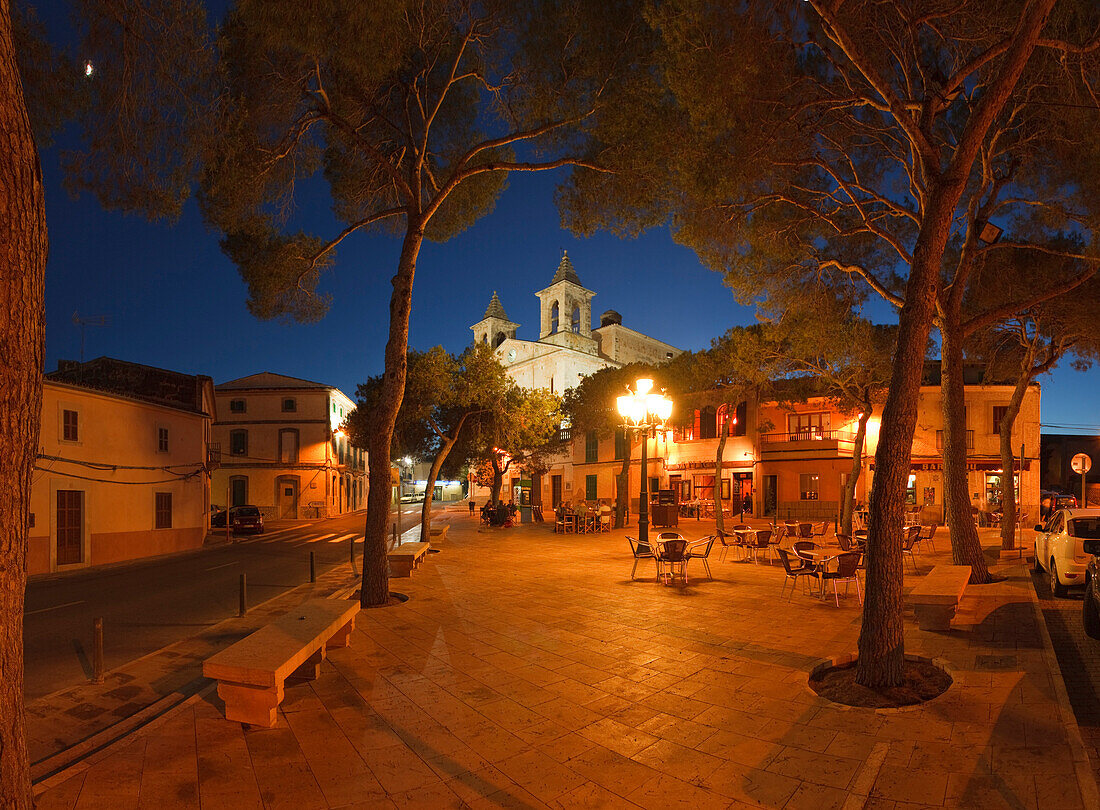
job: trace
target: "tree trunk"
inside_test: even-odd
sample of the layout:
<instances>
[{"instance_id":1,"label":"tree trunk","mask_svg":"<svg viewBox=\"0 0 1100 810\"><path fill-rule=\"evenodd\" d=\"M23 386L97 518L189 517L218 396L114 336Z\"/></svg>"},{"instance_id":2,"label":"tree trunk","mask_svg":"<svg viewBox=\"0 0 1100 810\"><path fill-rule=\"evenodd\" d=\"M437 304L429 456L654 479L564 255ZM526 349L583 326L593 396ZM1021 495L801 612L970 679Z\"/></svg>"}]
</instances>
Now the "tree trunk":
<instances>
[{"instance_id":1,"label":"tree trunk","mask_svg":"<svg viewBox=\"0 0 1100 810\"><path fill-rule=\"evenodd\" d=\"M493 479L491 493L491 502L494 506L500 503L504 472L510 467L511 460L507 463L503 469L499 465L499 456L494 452L491 464L493 472Z\"/></svg>"},{"instance_id":2,"label":"tree trunk","mask_svg":"<svg viewBox=\"0 0 1100 810\"><path fill-rule=\"evenodd\" d=\"M369 440L369 477L368 506L365 529L361 605L367 607L385 604L389 597L388 585L387 532L390 510L390 461L393 430L403 397L407 370L407 344L413 282L418 254L423 238L423 225L410 217L399 260L397 273L392 280L393 290L391 295L389 336L385 351L385 366L380 399L373 415Z\"/></svg>"},{"instance_id":3,"label":"tree trunk","mask_svg":"<svg viewBox=\"0 0 1100 810\"><path fill-rule=\"evenodd\" d=\"M719 533L725 531L723 516L723 503L721 494L722 476L724 456L724 452L728 431L723 425L717 447L715 469L714 502L714 506L716 522L716 529Z\"/></svg>"},{"instance_id":4,"label":"tree trunk","mask_svg":"<svg viewBox=\"0 0 1100 810\"><path fill-rule=\"evenodd\" d=\"M434 485L442 465L456 442L458 431L454 430L453 437L441 436L442 444L434 459L428 474L426 485L421 517L421 541L426 541L430 538L431 518L431 508L434 496Z\"/></svg>"},{"instance_id":5,"label":"tree trunk","mask_svg":"<svg viewBox=\"0 0 1100 810\"><path fill-rule=\"evenodd\" d=\"M904 666L902 534L905 485L909 472L924 359L931 326L941 259L949 232L950 219L958 193L933 198L925 226L917 240L903 307L899 314L899 330L889 391L884 407L875 459L875 477L871 494L867 549L866 593L859 641L856 679L859 684L875 689L899 684Z\"/></svg>"},{"instance_id":6,"label":"tree trunk","mask_svg":"<svg viewBox=\"0 0 1100 810\"><path fill-rule=\"evenodd\" d=\"M1015 548L1015 540L1018 505L1016 499L1012 434L1014 423L1020 411L1023 399L1031 379L1030 371L1032 360L1029 352L1027 359L1027 368L1018 379L1009 404L999 423L999 438L1002 474L1002 509L1001 532L1002 549L1009 550ZM1023 471L1023 462L1021 458L1021 480Z\"/></svg>"},{"instance_id":7,"label":"tree trunk","mask_svg":"<svg viewBox=\"0 0 1100 810\"><path fill-rule=\"evenodd\" d=\"M626 526L626 520L629 510L629 474L632 446L628 435L626 433L625 452L621 468L617 475L616 496L616 507L615 516L616 528L622 528Z\"/></svg>"},{"instance_id":8,"label":"tree trunk","mask_svg":"<svg viewBox=\"0 0 1100 810\"><path fill-rule=\"evenodd\" d=\"M853 445L853 465L842 494L841 519L841 533L851 537L852 533L853 510L855 493L859 478L862 472L863 454L867 423L871 414L871 407L868 403L859 417L857 431Z\"/></svg>"},{"instance_id":9,"label":"tree trunk","mask_svg":"<svg viewBox=\"0 0 1100 810\"><path fill-rule=\"evenodd\" d=\"M859 684L874 688L898 684L904 661L901 536L905 487L909 472L923 364L933 317L943 256L952 220L984 134L1014 89L1028 61L1055 0L1040 0L1025 8L997 75L971 116L965 136L946 173L940 174L940 166L926 165L930 186L920 232L916 238L904 302L899 314L899 330L889 393L885 404L876 455L876 472L871 499L867 565L867 592L860 636L856 678Z\"/></svg>"},{"instance_id":10,"label":"tree trunk","mask_svg":"<svg viewBox=\"0 0 1100 810\"><path fill-rule=\"evenodd\" d=\"M955 316L949 312L941 329L941 389L944 426L943 457L944 501L954 564L971 566L970 583L975 584L989 583L990 578L973 518L967 470L967 432L965 422L965 403L962 348L961 343L956 337Z\"/></svg>"},{"instance_id":11,"label":"tree trunk","mask_svg":"<svg viewBox=\"0 0 1100 810\"><path fill-rule=\"evenodd\" d=\"M0 358L0 492L0 692L0 804L9 809L34 807L25 734L23 639L24 594L26 579L26 555L32 475L37 451L41 412L44 327L44 272L48 249L41 171L16 64L8 0L0 0L0 142L4 145L0 152Z\"/></svg>"}]
</instances>

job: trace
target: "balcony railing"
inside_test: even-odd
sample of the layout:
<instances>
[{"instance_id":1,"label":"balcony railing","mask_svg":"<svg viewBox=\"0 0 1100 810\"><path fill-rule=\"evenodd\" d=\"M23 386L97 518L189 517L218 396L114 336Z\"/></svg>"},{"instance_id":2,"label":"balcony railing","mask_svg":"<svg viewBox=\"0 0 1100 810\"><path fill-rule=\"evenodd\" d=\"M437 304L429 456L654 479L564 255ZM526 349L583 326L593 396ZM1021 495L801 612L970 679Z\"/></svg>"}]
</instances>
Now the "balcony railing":
<instances>
[{"instance_id":1,"label":"balcony railing","mask_svg":"<svg viewBox=\"0 0 1100 810\"><path fill-rule=\"evenodd\" d=\"M762 445L777 445L792 442L828 441L835 442L850 442L854 441L854 435L851 431L841 430L823 430L809 429L790 433L771 433L762 435L761 440Z\"/></svg>"},{"instance_id":2,"label":"balcony railing","mask_svg":"<svg viewBox=\"0 0 1100 810\"><path fill-rule=\"evenodd\" d=\"M220 443L207 443L207 468L211 470L215 469L221 465L221 450Z\"/></svg>"},{"instance_id":3,"label":"balcony railing","mask_svg":"<svg viewBox=\"0 0 1100 810\"><path fill-rule=\"evenodd\" d=\"M571 428L559 428L559 442L564 443L568 443L571 439Z\"/></svg>"}]
</instances>

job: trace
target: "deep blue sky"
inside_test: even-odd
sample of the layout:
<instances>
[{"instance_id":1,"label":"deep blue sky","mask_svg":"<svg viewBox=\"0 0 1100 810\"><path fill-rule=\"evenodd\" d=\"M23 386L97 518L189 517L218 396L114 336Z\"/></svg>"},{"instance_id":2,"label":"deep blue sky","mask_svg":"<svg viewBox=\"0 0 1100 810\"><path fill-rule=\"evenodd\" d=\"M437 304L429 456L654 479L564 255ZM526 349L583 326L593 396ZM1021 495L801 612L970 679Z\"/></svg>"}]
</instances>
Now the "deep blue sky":
<instances>
[{"instance_id":1,"label":"deep blue sky","mask_svg":"<svg viewBox=\"0 0 1100 810\"><path fill-rule=\"evenodd\" d=\"M388 324L388 301L399 242L389 237L354 238L341 247L334 270L323 279L323 289L334 296L331 311L321 322L306 325L259 321L246 310L246 289L234 267L220 252L216 235L203 226L192 203L175 225L150 224L139 218L106 212L88 195L73 201L61 187L56 149L43 152L51 248L47 274L47 371L56 367L58 358L79 358L81 332L72 322L73 313L110 316L110 327L86 329L85 358L106 355L180 371L207 374L219 382L266 370L336 385L352 397L358 382L381 371ZM539 305L534 293L549 283L565 247L584 285L595 292L593 316L611 308L621 312L624 324L684 349L700 349L732 325L752 322L753 310L737 305L718 274L704 269L691 251L673 243L667 232L651 232L634 241L606 235L581 240L561 228L552 197L556 178L551 175L514 176L492 214L446 244L424 246L415 282L410 344L422 350L438 344L458 352L473 338L468 326L480 319L495 289L523 339L537 339ZM1070 432L1099 432L1100 370L1078 373L1067 368L1043 378L1043 424L1081 425ZM323 225L329 220L325 211L309 218Z\"/></svg>"}]
</instances>

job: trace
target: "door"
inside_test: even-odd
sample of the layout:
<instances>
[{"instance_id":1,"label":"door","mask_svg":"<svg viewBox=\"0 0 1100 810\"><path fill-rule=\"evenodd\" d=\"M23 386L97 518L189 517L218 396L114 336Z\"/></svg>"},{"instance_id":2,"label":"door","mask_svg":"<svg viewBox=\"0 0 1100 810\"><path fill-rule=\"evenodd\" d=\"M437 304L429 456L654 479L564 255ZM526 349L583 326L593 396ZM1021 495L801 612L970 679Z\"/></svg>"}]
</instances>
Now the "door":
<instances>
[{"instance_id":1,"label":"door","mask_svg":"<svg viewBox=\"0 0 1100 810\"><path fill-rule=\"evenodd\" d=\"M298 480L291 478L280 478L277 484L278 494L278 513L281 518L297 519L298 515Z\"/></svg>"},{"instance_id":2,"label":"door","mask_svg":"<svg viewBox=\"0 0 1100 810\"><path fill-rule=\"evenodd\" d=\"M764 491L763 494L763 508L765 516L773 516L777 514L778 490L777 475L764 475L763 480Z\"/></svg>"},{"instance_id":3,"label":"door","mask_svg":"<svg viewBox=\"0 0 1100 810\"><path fill-rule=\"evenodd\" d=\"M241 506L247 504L247 478L242 476L239 476L230 478L230 506Z\"/></svg>"},{"instance_id":4,"label":"door","mask_svg":"<svg viewBox=\"0 0 1100 810\"><path fill-rule=\"evenodd\" d=\"M57 490L56 547L56 565L66 565L82 563L84 518L83 511L83 491Z\"/></svg>"},{"instance_id":5,"label":"door","mask_svg":"<svg viewBox=\"0 0 1100 810\"><path fill-rule=\"evenodd\" d=\"M562 476L558 475L554 475L551 477L552 487L552 508L556 509L561 505L562 497Z\"/></svg>"},{"instance_id":6,"label":"door","mask_svg":"<svg viewBox=\"0 0 1100 810\"><path fill-rule=\"evenodd\" d=\"M532 476L530 500L530 505L542 507L542 490L541 475L536 474Z\"/></svg>"}]
</instances>

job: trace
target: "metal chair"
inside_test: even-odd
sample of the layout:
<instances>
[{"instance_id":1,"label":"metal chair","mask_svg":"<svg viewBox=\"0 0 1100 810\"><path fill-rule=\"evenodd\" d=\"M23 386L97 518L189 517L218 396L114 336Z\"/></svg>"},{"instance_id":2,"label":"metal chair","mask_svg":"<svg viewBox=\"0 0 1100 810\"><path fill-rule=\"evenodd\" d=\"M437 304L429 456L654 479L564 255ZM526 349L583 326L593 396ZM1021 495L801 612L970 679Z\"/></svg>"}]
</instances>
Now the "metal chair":
<instances>
[{"instance_id":1,"label":"metal chair","mask_svg":"<svg viewBox=\"0 0 1100 810\"><path fill-rule=\"evenodd\" d=\"M722 545L722 552L719 560L724 561L730 548L740 549L741 545L735 534L718 531L716 536Z\"/></svg>"},{"instance_id":2,"label":"metal chair","mask_svg":"<svg viewBox=\"0 0 1100 810\"><path fill-rule=\"evenodd\" d=\"M632 581L634 580L637 567L639 560L648 559L653 559L656 563L656 555L652 547L647 544L640 544L634 537L628 536L627 539L629 541L634 559L634 563L631 574Z\"/></svg>"},{"instance_id":3,"label":"metal chair","mask_svg":"<svg viewBox=\"0 0 1100 810\"><path fill-rule=\"evenodd\" d=\"M923 548L923 543L927 542L931 545L933 553L935 550L934 541L933 539L939 528L939 524L933 524L920 527L920 531L917 542Z\"/></svg>"},{"instance_id":4,"label":"metal chair","mask_svg":"<svg viewBox=\"0 0 1100 810\"><path fill-rule=\"evenodd\" d=\"M844 581L846 594L848 589L848 583L854 581L856 585L858 601L862 606L862 595L857 571L862 554L856 551L839 554L837 558L837 569L831 572L823 568L813 575L820 578L823 598L824 598L824 585L827 580L833 583L834 597L837 607L839 607L839 598L837 588L837 582Z\"/></svg>"},{"instance_id":5,"label":"metal chair","mask_svg":"<svg viewBox=\"0 0 1100 810\"><path fill-rule=\"evenodd\" d=\"M795 584L800 577L812 576L813 570L813 566L808 564L806 560L799 557L799 566L791 566L789 553L784 549L778 549L778 554L783 565L785 573L785 577L781 586L781 597L782 597L787 581L791 581L792 585L791 591L788 595L788 601L793 595Z\"/></svg>"},{"instance_id":6,"label":"metal chair","mask_svg":"<svg viewBox=\"0 0 1100 810\"><path fill-rule=\"evenodd\" d=\"M825 537L828 527L828 521L822 521L820 524L813 528L812 533L812 537Z\"/></svg>"},{"instance_id":7,"label":"metal chair","mask_svg":"<svg viewBox=\"0 0 1100 810\"><path fill-rule=\"evenodd\" d=\"M699 559L701 560L707 573L708 579L713 579L711 572L709 568L708 558L716 538L716 535L710 535L692 544L688 548L686 554L686 560ZM701 547L704 549L700 552L695 550Z\"/></svg>"},{"instance_id":8,"label":"metal chair","mask_svg":"<svg viewBox=\"0 0 1100 810\"><path fill-rule=\"evenodd\" d=\"M766 557L769 548L772 535L771 530L758 530L755 536L755 544L751 545L746 545L746 549L752 554L753 561L758 564L759 560L759 552L763 551Z\"/></svg>"},{"instance_id":9,"label":"metal chair","mask_svg":"<svg viewBox=\"0 0 1100 810\"><path fill-rule=\"evenodd\" d=\"M915 557L913 549L919 538L921 531L921 527L919 526L913 526L906 530L906 535L902 547L902 554L908 556L913 565L915 575L919 573L915 561Z\"/></svg>"},{"instance_id":10,"label":"metal chair","mask_svg":"<svg viewBox=\"0 0 1100 810\"><path fill-rule=\"evenodd\" d=\"M656 558L657 562L658 580L665 576L665 585L673 582L678 572L684 585L687 584L686 564L687 560L686 553L687 541L676 533L663 532L658 537L656 542L657 548ZM665 571L661 572L664 565Z\"/></svg>"}]
</instances>

